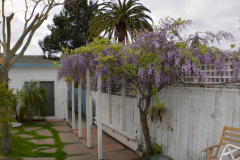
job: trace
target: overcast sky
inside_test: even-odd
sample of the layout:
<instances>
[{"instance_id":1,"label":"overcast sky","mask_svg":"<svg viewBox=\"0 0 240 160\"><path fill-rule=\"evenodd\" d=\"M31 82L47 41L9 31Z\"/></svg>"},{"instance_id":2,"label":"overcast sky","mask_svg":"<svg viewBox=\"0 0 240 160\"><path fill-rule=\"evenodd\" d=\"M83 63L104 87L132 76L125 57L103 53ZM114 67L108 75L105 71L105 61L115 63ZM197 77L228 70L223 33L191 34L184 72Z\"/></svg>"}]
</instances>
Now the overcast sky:
<instances>
[{"instance_id":1,"label":"overcast sky","mask_svg":"<svg viewBox=\"0 0 240 160\"><path fill-rule=\"evenodd\" d=\"M159 24L159 19L167 17L174 18L176 19L180 17L184 19L188 19L193 21L194 25L186 30L186 33L190 34L199 31L211 31L215 33L219 31L224 31L229 32L234 35L235 41L236 44L240 44L240 32L238 29L240 26L239 20L240 12L240 5L239 0L140 0L139 2L143 4L146 7L151 10L150 15L154 21L154 25ZM47 28L47 24L52 24L52 19L54 14L58 14L62 7L57 7L51 11L49 16L47 20L43 24L35 33L30 45L24 55L41 55L42 51L38 44L39 39L43 39L45 35L50 34ZM12 45L19 37L23 29L24 15L22 11L18 11L15 15L12 21ZM25 4L23 0L15 0L15 3L13 3L14 10ZM223 44L217 46L217 47L224 48L228 47L230 44L223 43ZM102 0L100 0L101 4ZM11 4L8 5L11 6Z\"/></svg>"}]
</instances>

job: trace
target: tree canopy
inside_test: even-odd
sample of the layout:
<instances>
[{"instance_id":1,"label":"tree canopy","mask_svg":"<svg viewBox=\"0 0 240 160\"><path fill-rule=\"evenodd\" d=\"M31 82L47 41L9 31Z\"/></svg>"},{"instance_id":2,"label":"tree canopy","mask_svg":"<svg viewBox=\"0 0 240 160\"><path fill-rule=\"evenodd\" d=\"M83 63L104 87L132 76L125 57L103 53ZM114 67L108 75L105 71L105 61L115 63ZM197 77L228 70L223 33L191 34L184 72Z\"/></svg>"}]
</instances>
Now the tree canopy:
<instances>
[{"instance_id":1,"label":"tree canopy","mask_svg":"<svg viewBox=\"0 0 240 160\"><path fill-rule=\"evenodd\" d=\"M149 12L150 13L151 11L145 7L140 3L137 3L137 0L130 0L121 2L120 0L117 0L117 2L113 1L109 1L99 4L100 9L97 10L96 13L97 16L93 17L89 23L89 30L88 30L90 38L93 34L96 38L97 37L104 31L104 35L108 34L108 38L111 39L113 35L117 37L119 42L123 42L126 38L127 41L129 37L134 39L136 31L147 29L147 30L152 31L153 29L151 25L148 21L149 19L152 23L153 22L152 18L145 13L145 12Z\"/></svg>"},{"instance_id":2,"label":"tree canopy","mask_svg":"<svg viewBox=\"0 0 240 160\"><path fill-rule=\"evenodd\" d=\"M96 7L95 8L96 5L92 3L91 2L88 6L87 1L88 0L79 0L69 3L65 3L64 7L60 13L55 15L53 19L53 24L47 26L51 33L50 35L45 36L43 40L39 40L39 45L43 51L44 54L49 55L50 58L52 54L61 52L62 54L63 52L62 47L72 49L74 49L78 47L83 46L88 42L88 38L86 34L88 27L89 27L88 22L93 16L94 12L93 11Z\"/></svg>"}]
</instances>

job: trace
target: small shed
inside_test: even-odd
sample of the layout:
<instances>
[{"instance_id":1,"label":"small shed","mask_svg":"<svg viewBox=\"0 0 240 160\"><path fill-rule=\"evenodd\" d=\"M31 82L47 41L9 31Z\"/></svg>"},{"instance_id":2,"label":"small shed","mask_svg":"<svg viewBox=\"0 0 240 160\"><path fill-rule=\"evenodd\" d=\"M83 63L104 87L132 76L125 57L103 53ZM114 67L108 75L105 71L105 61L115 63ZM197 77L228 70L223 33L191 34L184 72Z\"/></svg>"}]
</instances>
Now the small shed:
<instances>
[{"instance_id":1,"label":"small shed","mask_svg":"<svg viewBox=\"0 0 240 160\"><path fill-rule=\"evenodd\" d=\"M47 96L48 102L46 119L67 119L67 83L62 80L57 81L57 68L53 68L54 64L53 65L54 60L45 59L44 60L42 56L23 56L10 68L9 73L10 82L9 87L12 88L18 89L22 89L23 85L26 83L33 81L37 82L40 86L46 88L47 92Z\"/></svg>"}]
</instances>

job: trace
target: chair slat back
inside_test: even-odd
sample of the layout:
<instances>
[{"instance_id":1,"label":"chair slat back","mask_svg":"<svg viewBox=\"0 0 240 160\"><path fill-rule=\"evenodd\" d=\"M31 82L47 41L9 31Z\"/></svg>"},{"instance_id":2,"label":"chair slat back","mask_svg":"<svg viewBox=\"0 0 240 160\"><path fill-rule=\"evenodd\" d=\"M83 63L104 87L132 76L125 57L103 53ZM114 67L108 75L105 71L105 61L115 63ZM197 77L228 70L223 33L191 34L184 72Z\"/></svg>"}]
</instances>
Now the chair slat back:
<instances>
[{"instance_id":1,"label":"chair slat back","mask_svg":"<svg viewBox=\"0 0 240 160\"><path fill-rule=\"evenodd\" d=\"M234 144L236 146L240 147L240 128L230 127L224 126L221 137L217 150L215 154L215 156L217 156L219 149L221 146L225 146L227 144ZM233 132L235 133L232 133Z\"/></svg>"}]
</instances>

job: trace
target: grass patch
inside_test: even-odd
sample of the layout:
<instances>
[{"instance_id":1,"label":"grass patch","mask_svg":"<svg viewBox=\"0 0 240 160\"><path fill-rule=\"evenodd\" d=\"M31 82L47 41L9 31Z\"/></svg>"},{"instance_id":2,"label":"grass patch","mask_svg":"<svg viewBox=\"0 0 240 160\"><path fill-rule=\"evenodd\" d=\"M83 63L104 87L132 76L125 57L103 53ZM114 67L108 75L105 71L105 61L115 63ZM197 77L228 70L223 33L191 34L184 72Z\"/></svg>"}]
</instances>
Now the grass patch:
<instances>
[{"instance_id":1,"label":"grass patch","mask_svg":"<svg viewBox=\"0 0 240 160\"><path fill-rule=\"evenodd\" d=\"M63 151L62 150L64 145L61 141L57 131L56 130L51 128L52 127L51 123L48 122L47 124L43 125L37 125L30 123L24 126L21 126L19 129L18 133L12 133L11 136L12 145L14 150L11 152L7 154L3 152L0 152L0 156L1 155L8 157L21 159L21 157L55 157L56 159L57 160L64 160L67 156L67 154ZM27 141L27 139L15 136L19 134L24 134L33 135L34 137L30 139L39 139L54 138L55 143L54 145L36 144ZM53 137L45 136L41 136L35 133L37 132L33 131L29 131L29 132L24 131L24 127L42 127L42 129L47 129L51 131L53 135ZM44 148L39 148L37 147L41 147L44 146L51 148L57 148L57 151L54 153L45 153L39 151L46 149ZM32 152L33 149L39 149L36 151ZM0 143L1 145L1 141Z\"/></svg>"}]
</instances>

